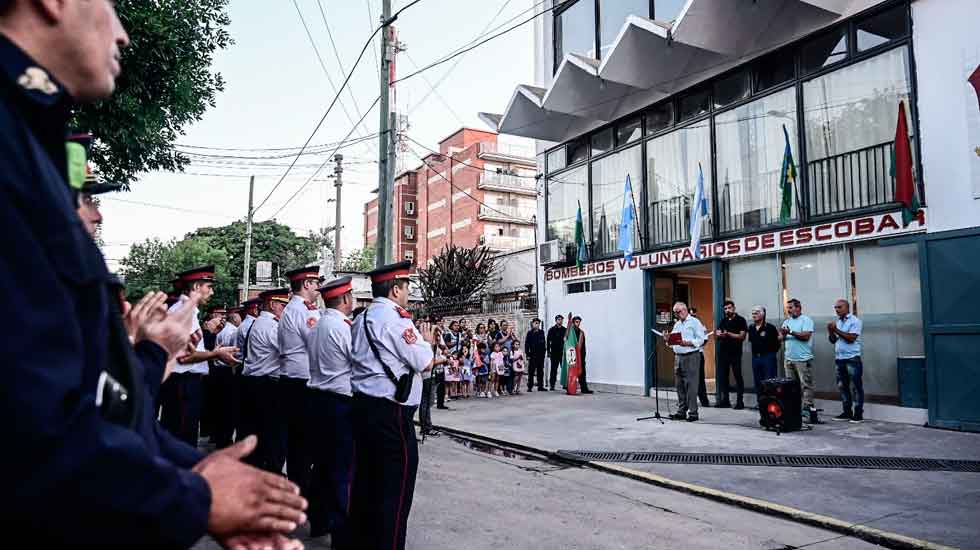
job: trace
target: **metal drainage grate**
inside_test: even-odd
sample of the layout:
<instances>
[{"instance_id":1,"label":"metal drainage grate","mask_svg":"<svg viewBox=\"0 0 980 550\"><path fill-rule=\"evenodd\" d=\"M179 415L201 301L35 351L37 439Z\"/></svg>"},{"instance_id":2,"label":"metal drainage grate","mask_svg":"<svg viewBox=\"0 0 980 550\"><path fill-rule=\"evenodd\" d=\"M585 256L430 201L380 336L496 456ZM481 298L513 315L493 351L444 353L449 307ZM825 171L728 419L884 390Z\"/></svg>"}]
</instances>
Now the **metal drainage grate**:
<instances>
[{"instance_id":1,"label":"metal drainage grate","mask_svg":"<svg viewBox=\"0 0 980 550\"><path fill-rule=\"evenodd\" d=\"M574 460L584 460L604 462L661 463L716 465L794 467L899 470L918 471L943 471L980 473L980 461L920 458L817 455L725 454L695 453L623 452L578 450L558 451L559 456Z\"/></svg>"}]
</instances>

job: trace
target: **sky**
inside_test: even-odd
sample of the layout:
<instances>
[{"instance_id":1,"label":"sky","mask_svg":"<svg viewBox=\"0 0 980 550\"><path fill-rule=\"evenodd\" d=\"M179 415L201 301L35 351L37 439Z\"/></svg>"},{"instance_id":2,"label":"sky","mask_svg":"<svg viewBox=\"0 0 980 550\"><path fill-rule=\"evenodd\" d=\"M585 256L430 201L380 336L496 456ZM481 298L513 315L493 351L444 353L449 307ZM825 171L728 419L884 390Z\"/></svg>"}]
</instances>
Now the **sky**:
<instances>
[{"instance_id":1,"label":"sky","mask_svg":"<svg viewBox=\"0 0 980 550\"><path fill-rule=\"evenodd\" d=\"M300 234L334 225L334 193L332 160L310 181L317 168L329 159L332 148L315 148L323 154L304 155L277 189L272 190L294 157L283 156L291 151L241 151L233 149L297 148L303 146L335 95L333 85L339 87L344 78L337 58L348 72L380 16L381 0L318 0L306 0L263 2L252 0L230 0L230 34L236 43L217 54L213 68L225 78L225 88L212 108L178 140L181 149L208 155L235 156L281 156L285 158L248 160L199 157L181 173L152 172L140 176L129 192L102 196L104 250L111 269L116 269L131 245L152 238L180 238L199 227L221 226L247 216L249 174L256 175L255 192L256 222L274 217ZM502 113L517 84L533 82L533 23L529 23L462 56L462 61L453 69L456 59L397 85L396 102L399 112L408 114L408 135L431 149L461 126L488 129L478 118L479 111ZM398 54L397 71L401 77L475 40L493 20L493 29L532 7L532 0L422 0L404 12L394 25L407 51ZM377 187L377 137L339 150L344 156L341 247L345 252L363 247L363 206ZM379 94L377 54L379 42L376 38L356 69L347 89L312 139L311 146L341 141ZM376 106L350 138L373 135L378 131L380 117ZM306 22L330 79L325 75L296 7ZM405 152L403 168L413 168L421 163L412 152ZM393 0L393 12L408 4L408 0ZM335 55L324 19L338 49ZM528 18L533 12L527 12L508 26Z\"/></svg>"}]
</instances>

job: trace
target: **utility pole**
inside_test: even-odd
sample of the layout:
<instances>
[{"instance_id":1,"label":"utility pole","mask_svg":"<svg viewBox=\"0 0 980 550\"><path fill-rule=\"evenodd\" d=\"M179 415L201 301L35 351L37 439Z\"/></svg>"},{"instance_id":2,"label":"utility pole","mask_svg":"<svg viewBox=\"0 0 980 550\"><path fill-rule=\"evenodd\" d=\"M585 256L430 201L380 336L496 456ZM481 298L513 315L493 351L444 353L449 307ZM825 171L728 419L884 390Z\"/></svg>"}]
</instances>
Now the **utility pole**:
<instances>
[{"instance_id":1,"label":"utility pole","mask_svg":"<svg viewBox=\"0 0 980 550\"><path fill-rule=\"evenodd\" d=\"M378 221L376 245L376 266L380 267L388 263L390 226L392 222L390 218L390 205L392 198L391 180L388 175L393 172L390 166L394 151L392 150L394 126L391 124L393 115L390 104L391 70L394 54L394 49L389 21L391 17L391 0L382 0L382 7L381 56L380 94L379 179Z\"/></svg>"},{"instance_id":2,"label":"utility pole","mask_svg":"<svg viewBox=\"0 0 980 550\"><path fill-rule=\"evenodd\" d=\"M343 169L341 164L343 159L343 155L337 153L334 157L336 164L334 170L336 194L336 209L335 226L334 231L335 249L334 253L335 259L334 271L340 271L342 262L341 257L341 218L342 214L341 205L341 198L342 176Z\"/></svg>"},{"instance_id":3,"label":"utility pole","mask_svg":"<svg viewBox=\"0 0 980 550\"><path fill-rule=\"evenodd\" d=\"M250 253L252 238L253 207L254 181L255 175L250 176L249 188L248 209L246 224L246 231L243 272L243 287L244 287L242 300L243 302L248 299L249 288L250 284Z\"/></svg>"}]
</instances>

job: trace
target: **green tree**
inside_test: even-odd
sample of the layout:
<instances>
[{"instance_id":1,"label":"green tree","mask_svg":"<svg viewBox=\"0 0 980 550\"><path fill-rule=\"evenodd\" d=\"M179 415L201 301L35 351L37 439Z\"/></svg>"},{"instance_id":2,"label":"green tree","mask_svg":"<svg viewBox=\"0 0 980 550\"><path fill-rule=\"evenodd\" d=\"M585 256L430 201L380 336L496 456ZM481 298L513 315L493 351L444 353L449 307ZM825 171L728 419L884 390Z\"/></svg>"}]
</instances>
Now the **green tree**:
<instances>
[{"instance_id":1,"label":"green tree","mask_svg":"<svg viewBox=\"0 0 980 550\"><path fill-rule=\"evenodd\" d=\"M341 267L343 271L365 272L374 269L375 265L376 251L374 247L369 247L351 251L342 262Z\"/></svg>"},{"instance_id":2,"label":"green tree","mask_svg":"<svg viewBox=\"0 0 980 550\"><path fill-rule=\"evenodd\" d=\"M121 272L126 281L128 297L135 300L152 290L169 290L174 273L214 263L218 282L212 304L229 305L237 303L239 286L242 281L244 259L245 223L238 221L225 226L196 229L180 241L151 239L135 245L121 262ZM313 264L323 243L313 234L299 237L287 227L272 221L253 224L253 234L250 281L255 282L254 266L256 261L271 261L274 265L273 274Z\"/></svg>"},{"instance_id":3,"label":"green tree","mask_svg":"<svg viewBox=\"0 0 980 550\"><path fill-rule=\"evenodd\" d=\"M189 123L200 120L207 109L214 106L217 93L223 90L224 83L221 75L211 69L214 53L234 43L226 29L230 22L227 12L228 0L116 0L116 9L131 39L131 46L122 52L122 73L117 82L117 91L110 99L83 107L76 114L73 123L79 129L91 131L96 137L90 156L104 178L129 186L139 173L154 170L181 171L190 160L175 150L174 144Z\"/></svg>"}]
</instances>

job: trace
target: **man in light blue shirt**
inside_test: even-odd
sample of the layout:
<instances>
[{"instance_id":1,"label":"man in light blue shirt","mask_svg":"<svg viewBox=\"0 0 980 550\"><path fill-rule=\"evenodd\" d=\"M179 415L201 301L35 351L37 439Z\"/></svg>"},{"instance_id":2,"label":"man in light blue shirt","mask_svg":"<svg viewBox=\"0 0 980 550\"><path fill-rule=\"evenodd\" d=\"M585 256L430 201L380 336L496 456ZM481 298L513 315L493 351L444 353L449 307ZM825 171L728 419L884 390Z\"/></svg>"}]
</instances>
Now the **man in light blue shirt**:
<instances>
[{"instance_id":1,"label":"man in light blue shirt","mask_svg":"<svg viewBox=\"0 0 980 550\"><path fill-rule=\"evenodd\" d=\"M813 353L812 348L812 336L814 328L814 324L811 318L802 314L802 305L798 299L793 298L787 302L788 317L784 321L780 329L780 339L785 342L785 359L784 364L786 377L797 379L801 385L804 410L808 412L811 423L818 423L817 411L814 405L815 389L812 368Z\"/></svg>"},{"instance_id":2,"label":"man in light blue shirt","mask_svg":"<svg viewBox=\"0 0 980 550\"><path fill-rule=\"evenodd\" d=\"M835 420L857 422L863 422L863 411L864 395L862 378L863 368L861 357L863 323L860 319L850 313L850 305L846 300L840 299L835 302L836 320L827 324L829 341L835 345L836 378L842 401L843 411ZM855 387L852 401L851 383Z\"/></svg>"},{"instance_id":3,"label":"man in light blue shirt","mask_svg":"<svg viewBox=\"0 0 980 550\"><path fill-rule=\"evenodd\" d=\"M678 333L679 337L672 345L667 341L675 355L675 382L678 398L678 412L669 416L672 420L698 421L698 395L700 383L699 369L700 371L702 348L706 340L706 329L698 319L689 313L687 305L682 302L676 302L673 307L673 312L679 320L674 324L671 334Z\"/></svg>"}]
</instances>

